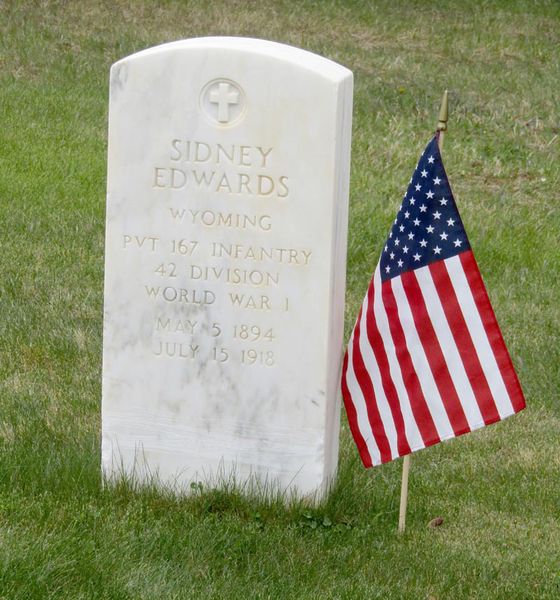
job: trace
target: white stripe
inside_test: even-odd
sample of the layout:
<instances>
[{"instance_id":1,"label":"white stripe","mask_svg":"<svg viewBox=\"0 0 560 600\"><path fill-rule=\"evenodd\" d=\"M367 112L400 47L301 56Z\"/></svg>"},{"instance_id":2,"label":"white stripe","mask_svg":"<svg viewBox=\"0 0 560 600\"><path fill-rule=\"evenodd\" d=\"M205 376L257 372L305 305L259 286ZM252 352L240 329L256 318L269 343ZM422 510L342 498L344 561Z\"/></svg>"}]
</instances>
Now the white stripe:
<instances>
[{"instance_id":1,"label":"white stripe","mask_svg":"<svg viewBox=\"0 0 560 600\"><path fill-rule=\"evenodd\" d=\"M424 299L429 317L439 343L448 369L460 402L471 430L480 427L484 421L454 338L450 328L428 266L415 270L414 272Z\"/></svg>"},{"instance_id":2,"label":"white stripe","mask_svg":"<svg viewBox=\"0 0 560 600\"><path fill-rule=\"evenodd\" d=\"M373 308L378 330L381 336L389 365L391 378L395 386L404 422L405 430L405 434L410 447L415 450L425 447L424 443L412 411L408 394L405 388L400 367L389 326L388 319L383 302L381 292L382 283L378 265L374 274L374 291Z\"/></svg>"},{"instance_id":3,"label":"white stripe","mask_svg":"<svg viewBox=\"0 0 560 600\"><path fill-rule=\"evenodd\" d=\"M393 418L382 384L379 368L367 334L367 313L369 305L367 293L364 301L360 328L361 336L360 334L359 346L364 364L373 386L375 395L375 400L383 426L389 445L392 459L397 458L399 455L397 444L397 436L395 424Z\"/></svg>"},{"instance_id":4,"label":"white stripe","mask_svg":"<svg viewBox=\"0 0 560 600\"><path fill-rule=\"evenodd\" d=\"M447 414L436 384L421 342L418 336L415 323L402 284L400 276L390 280L397 306L399 317L406 340L407 348L430 412L439 436L441 440L451 438L455 435Z\"/></svg>"},{"instance_id":5,"label":"white stripe","mask_svg":"<svg viewBox=\"0 0 560 600\"><path fill-rule=\"evenodd\" d=\"M353 352L354 332L348 344L348 361L346 381L350 394L352 402L356 410L358 427L363 438L366 444L371 458L374 465L381 465L381 460L380 453L374 438L367 413L366 404L359 384L353 368Z\"/></svg>"},{"instance_id":6,"label":"white stripe","mask_svg":"<svg viewBox=\"0 0 560 600\"><path fill-rule=\"evenodd\" d=\"M510 399L498 365L490 344L461 262L458 255L445 261L449 275L460 305L461 310L469 330L481 365L485 375L501 419L511 415L515 412Z\"/></svg>"}]
</instances>

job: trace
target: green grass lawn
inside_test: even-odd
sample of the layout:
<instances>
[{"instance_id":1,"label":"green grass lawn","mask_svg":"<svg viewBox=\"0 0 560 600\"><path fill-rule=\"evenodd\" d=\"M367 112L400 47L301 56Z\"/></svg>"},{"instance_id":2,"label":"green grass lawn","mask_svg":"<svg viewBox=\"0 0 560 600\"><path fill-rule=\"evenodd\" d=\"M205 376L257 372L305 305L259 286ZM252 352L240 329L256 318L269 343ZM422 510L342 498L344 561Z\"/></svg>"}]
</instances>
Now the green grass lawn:
<instances>
[{"instance_id":1,"label":"green grass lawn","mask_svg":"<svg viewBox=\"0 0 560 600\"><path fill-rule=\"evenodd\" d=\"M560 77L560 4L556 1L439 1L147 2L28 2L0 1L0 599L318 599L516 599L560 597L560 352L559 317L560 277L560 119L557 100ZM343 416L339 480L329 499L317 509L246 499L233 492L203 491L183 500L152 490L102 489L100 474L100 401L103 258L108 72L112 62L146 47L181 38L221 34L260 37L300 46L338 61L354 71L355 78L346 329L349 333L382 245L418 157L435 127L442 90L450 89L450 130L445 142L446 165L467 230L528 401L527 410L507 421L413 455L407 533L396 534L401 461L366 471L362 468ZM438 515L445 523L434 530L426 525Z\"/></svg>"}]
</instances>

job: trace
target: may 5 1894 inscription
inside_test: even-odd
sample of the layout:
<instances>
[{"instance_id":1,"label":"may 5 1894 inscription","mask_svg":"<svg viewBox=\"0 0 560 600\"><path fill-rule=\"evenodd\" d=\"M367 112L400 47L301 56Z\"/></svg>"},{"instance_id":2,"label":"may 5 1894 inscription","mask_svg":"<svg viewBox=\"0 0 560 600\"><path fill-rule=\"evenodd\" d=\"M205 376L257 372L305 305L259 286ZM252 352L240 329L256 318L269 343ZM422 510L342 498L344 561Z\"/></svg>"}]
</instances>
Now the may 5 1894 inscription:
<instances>
[{"instance_id":1,"label":"may 5 1894 inscription","mask_svg":"<svg viewBox=\"0 0 560 600\"><path fill-rule=\"evenodd\" d=\"M352 73L336 63L296 48L265 41L237 38L200 38L158 46L120 60L111 69L105 284L102 425L102 463L108 480L123 475L187 491L191 483L255 485L292 495L320 498L331 483L337 465L339 416L338 382L342 341L352 92Z\"/></svg>"}]
</instances>

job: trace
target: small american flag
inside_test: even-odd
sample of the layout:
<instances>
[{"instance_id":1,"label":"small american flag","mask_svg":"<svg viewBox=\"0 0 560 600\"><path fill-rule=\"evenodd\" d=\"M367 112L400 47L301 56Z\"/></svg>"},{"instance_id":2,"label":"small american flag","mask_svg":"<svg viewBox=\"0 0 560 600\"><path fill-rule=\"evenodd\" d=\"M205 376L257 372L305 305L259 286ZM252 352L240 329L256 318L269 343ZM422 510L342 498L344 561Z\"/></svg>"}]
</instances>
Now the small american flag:
<instances>
[{"instance_id":1,"label":"small american flag","mask_svg":"<svg viewBox=\"0 0 560 600\"><path fill-rule=\"evenodd\" d=\"M371 467L503 419L523 409L525 401L457 209L442 162L436 135L426 148L415 171L387 240L361 308L344 360L342 379L342 392L351 430L364 465Z\"/></svg>"}]
</instances>

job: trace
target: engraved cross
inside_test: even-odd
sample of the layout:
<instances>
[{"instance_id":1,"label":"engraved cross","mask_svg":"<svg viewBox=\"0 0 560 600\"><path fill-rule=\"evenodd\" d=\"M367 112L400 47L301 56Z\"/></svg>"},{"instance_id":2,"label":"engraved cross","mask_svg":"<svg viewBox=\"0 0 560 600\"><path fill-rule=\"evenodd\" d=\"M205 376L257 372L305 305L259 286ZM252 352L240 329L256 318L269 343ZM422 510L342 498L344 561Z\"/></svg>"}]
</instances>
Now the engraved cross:
<instances>
[{"instance_id":1,"label":"engraved cross","mask_svg":"<svg viewBox=\"0 0 560 600\"><path fill-rule=\"evenodd\" d=\"M210 102L218 105L218 121L222 123L227 123L229 120L229 104L238 104L239 100L239 93L234 89L230 90L230 84L226 82L220 82L218 85L218 89L214 88L210 93Z\"/></svg>"}]
</instances>

